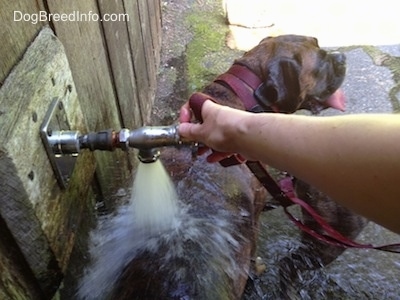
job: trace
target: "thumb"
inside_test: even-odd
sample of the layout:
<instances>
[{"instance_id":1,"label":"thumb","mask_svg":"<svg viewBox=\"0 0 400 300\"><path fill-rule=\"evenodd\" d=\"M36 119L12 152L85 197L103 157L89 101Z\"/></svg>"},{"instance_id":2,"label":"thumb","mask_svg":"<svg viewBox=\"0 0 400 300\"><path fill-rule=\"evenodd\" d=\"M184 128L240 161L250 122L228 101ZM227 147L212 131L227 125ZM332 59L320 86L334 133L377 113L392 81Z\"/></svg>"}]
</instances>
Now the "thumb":
<instances>
[{"instance_id":1,"label":"thumb","mask_svg":"<svg viewBox=\"0 0 400 300\"><path fill-rule=\"evenodd\" d=\"M178 125L178 132L180 136L184 138L192 141L201 142L200 137L200 130L201 124L184 122Z\"/></svg>"}]
</instances>

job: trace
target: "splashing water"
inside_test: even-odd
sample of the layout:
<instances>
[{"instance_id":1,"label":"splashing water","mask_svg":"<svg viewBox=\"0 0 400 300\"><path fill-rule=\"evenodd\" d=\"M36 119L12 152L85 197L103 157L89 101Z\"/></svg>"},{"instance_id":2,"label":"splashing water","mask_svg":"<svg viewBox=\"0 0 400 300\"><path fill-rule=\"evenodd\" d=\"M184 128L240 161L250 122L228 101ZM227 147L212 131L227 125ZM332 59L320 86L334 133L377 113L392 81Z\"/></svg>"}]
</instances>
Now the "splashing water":
<instances>
[{"instance_id":1,"label":"splashing water","mask_svg":"<svg viewBox=\"0 0 400 300\"><path fill-rule=\"evenodd\" d=\"M160 160L150 163L140 163L138 167L136 177L133 184L133 190L131 202L131 207L135 224L135 228L141 230L142 234L149 235L157 234L171 227L176 217L178 210L178 197L174 185Z\"/></svg>"},{"instance_id":2,"label":"splashing water","mask_svg":"<svg viewBox=\"0 0 400 300\"><path fill-rule=\"evenodd\" d=\"M197 209L178 200L174 185L160 162L144 165L140 164L133 186L133 194L128 204L120 206L115 213L101 217L97 229L91 233L90 242L90 251L91 263L86 269L78 288L77 299L107 299L124 268L134 259L145 251L157 261L152 262L150 257L148 268L150 274L159 272L163 268L172 268L171 277L165 280L196 286L203 299L227 299L231 287L227 283L223 290L219 281L224 280L236 280L245 274L244 270L236 259L236 253L240 251L240 243L244 238L237 233L237 224L241 218L223 209L216 209L212 215L204 216L198 213ZM221 275L216 280L215 274Z\"/></svg>"}]
</instances>

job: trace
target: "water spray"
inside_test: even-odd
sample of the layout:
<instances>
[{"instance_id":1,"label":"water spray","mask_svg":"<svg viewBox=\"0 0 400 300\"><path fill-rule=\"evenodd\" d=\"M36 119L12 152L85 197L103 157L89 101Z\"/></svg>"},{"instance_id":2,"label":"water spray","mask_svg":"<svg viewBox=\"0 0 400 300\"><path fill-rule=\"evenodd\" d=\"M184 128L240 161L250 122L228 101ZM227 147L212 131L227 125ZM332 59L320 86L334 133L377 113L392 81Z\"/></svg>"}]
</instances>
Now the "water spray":
<instances>
[{"instance_id":1,"label":"water spray","mask_svg":"<svg viewBox=\"0 0 400 300\"><path fill-rule=\"evenodd\" d=\"M178 125L172 125L170 126L146 126L134 130L130 130L125 128L117 131L111 129L97 132L91 132L83 135L76 131L53 131L47 137L47 141L54 154L61 156L78 154L82 150L87 149L91 151L99 150L112 151L119 149L127 151L131 148L138 149L138 157L141 162L136 173L132 197L136 200L131 201L134 213L133 216L137 223L136 227L145 228L148 235L170 227L177 213L177 197L174 185L159 159L162 147L182 147L180 146L192 147L193 151L197 149L197 143L183 139L179 136L178 129ZM157 186L157 189L149 189L149 182L151 186ZM161 211L153 207L164 207Z\"/></svg>"}]
</instances>

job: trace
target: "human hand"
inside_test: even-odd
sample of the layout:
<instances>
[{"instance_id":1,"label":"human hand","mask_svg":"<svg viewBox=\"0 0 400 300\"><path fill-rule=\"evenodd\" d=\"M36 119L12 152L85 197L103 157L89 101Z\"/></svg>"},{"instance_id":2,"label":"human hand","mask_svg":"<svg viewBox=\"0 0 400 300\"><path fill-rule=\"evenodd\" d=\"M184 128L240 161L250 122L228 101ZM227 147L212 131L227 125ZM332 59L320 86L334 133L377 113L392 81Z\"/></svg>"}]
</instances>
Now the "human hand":
<instances>
[{"instance_id":1,"label":"human hand","mask_svg":"<svg viewBox=\"0 0 400 300\"><path fill-rule=\"evenodd\" d=\"M234 110L227 107L219 105L210 100L206 100L199 109L201 110L200 115L197 111L196 115L202 119L202 123L190 123L193 112L188 101L181 107L179 121L181 122L178 128L179 134L186 139L197 141L205 145L205 147L202 147L198 150L200 155L206 152L211 148L213 152L207 156L207 161L212 162L217 162L229 157L234 153L232 145L233 145L229 132L233 131L234 124L228 121L233 119L227 115L234 114Z\"/></svg>"}]
</instances>

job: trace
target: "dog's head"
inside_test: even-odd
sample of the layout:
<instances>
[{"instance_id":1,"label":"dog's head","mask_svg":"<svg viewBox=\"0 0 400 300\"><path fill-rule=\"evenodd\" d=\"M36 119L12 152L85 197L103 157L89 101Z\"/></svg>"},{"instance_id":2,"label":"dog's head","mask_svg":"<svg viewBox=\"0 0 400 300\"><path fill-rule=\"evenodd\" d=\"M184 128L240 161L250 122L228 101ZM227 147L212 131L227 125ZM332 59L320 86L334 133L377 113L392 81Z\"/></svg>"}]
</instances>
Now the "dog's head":
<instances>
[{"instance_id":1,"label":"dog's head","mask_svg":"<svg viewBox=\"0 0 400 300\"><path fill-rule=\"evenodd\" d=\"M344 110L344 95L338 90L344 79L346 71L346 59L343 53L325 51L319 47L317 38L293 35L281 35L283 36L265 38L258 45L235 62L247 66L261 78L263 82L256 91L255 95L261 106L266 109L273 107L275 111L291 113L299 109L307 109L315 113L325 108L332 107L337 109Z\"/></svg>"}]
</instances>

